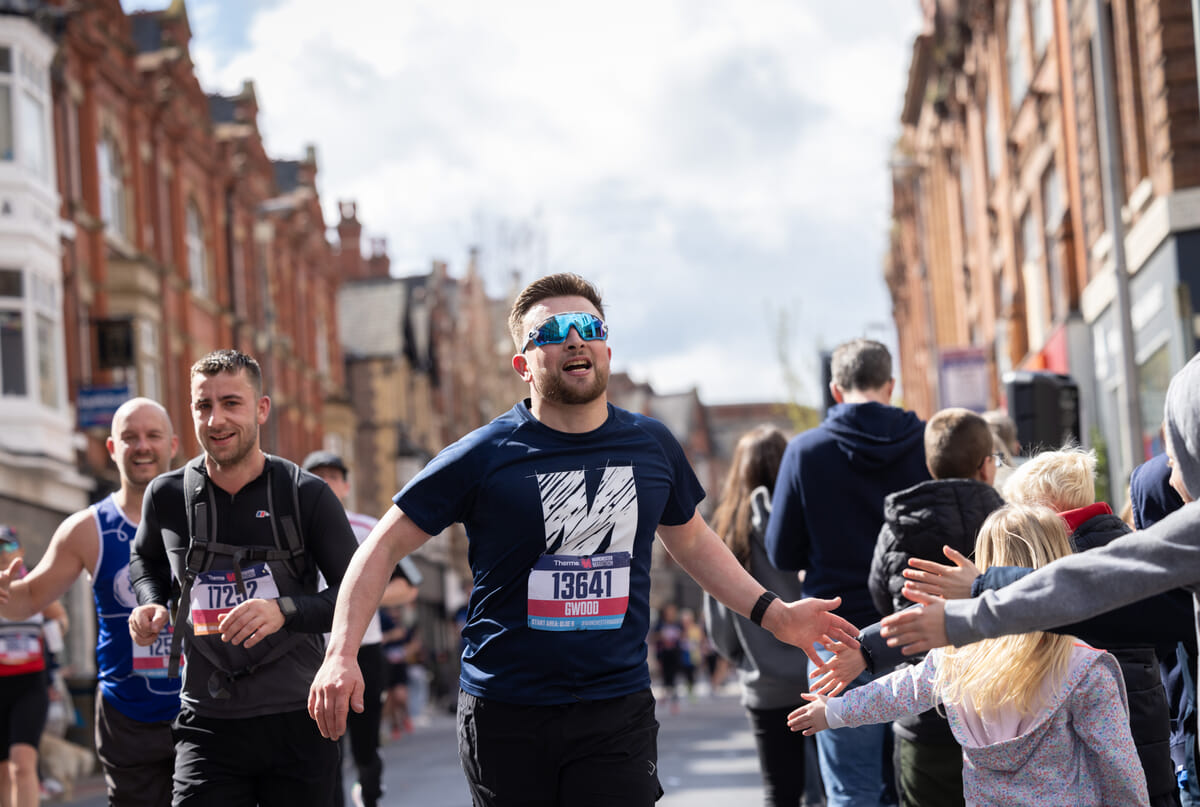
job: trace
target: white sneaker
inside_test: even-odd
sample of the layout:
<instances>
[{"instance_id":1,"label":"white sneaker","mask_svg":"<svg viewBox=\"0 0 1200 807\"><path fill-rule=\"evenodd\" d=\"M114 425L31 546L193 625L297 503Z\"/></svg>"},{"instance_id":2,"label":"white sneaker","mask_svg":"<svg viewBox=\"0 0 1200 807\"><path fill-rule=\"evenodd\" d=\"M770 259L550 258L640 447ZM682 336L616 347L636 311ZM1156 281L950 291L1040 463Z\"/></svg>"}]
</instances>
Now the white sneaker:
<instances>
[{"instance_id":1,"label":"white sneaker","mask_svg":"<svg viewBox=\"0 0 1200 807\"><path fill-rule=\"evenodd\" d=\"M355 782L351 789L351 801L354 807L364 807L364 803L362 799L362 787L359 782Z\"/></svg>"}]
</instances>

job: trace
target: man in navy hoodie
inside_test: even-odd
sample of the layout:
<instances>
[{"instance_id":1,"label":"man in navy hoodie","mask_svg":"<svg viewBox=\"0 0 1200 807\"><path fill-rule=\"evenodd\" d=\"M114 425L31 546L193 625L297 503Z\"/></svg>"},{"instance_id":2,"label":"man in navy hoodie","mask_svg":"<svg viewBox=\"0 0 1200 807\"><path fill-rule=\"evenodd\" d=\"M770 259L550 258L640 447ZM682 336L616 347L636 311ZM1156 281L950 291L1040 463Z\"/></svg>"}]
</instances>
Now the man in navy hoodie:
<instances>
[{"instance_id":1,"label":"man in navy hoodie","mask_svg":"<svg viewBox=\"0 0 1200 807\"><path fill-rule=\"evenodd\" d=\"M925 463L923 422L913 413L890 405L894 384L891 355L885 346L873 340L857 339L837 347L832 354L830 390L836 402L821 425L794 438L786 449L777 480L765 542L770 560L779 569L804 571L804 596L843 598L837 613L856 625L874 624L881 616L873 604L867 582L875 546L883 520L883 502L887 495L930 479ZM820 765L829 807L871 807L895 803L891 789L889 725L873 725L818 734ZM851 686L871 680L865 675Z\"/></svg>"}]
</instances>

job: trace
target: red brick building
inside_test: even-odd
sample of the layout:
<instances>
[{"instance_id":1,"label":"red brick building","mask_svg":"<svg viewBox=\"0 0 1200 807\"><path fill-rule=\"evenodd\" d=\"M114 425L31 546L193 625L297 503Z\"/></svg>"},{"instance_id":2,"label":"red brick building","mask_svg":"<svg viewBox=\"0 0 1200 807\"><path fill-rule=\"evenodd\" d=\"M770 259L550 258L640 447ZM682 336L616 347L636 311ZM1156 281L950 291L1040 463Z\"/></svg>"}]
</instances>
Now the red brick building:
<instances>
[{"instance_id":1,"label":"red brick building","mask_svg":"<svg viewBox=\"0 0 1200 807\"><path fill-rule=\"evenodd\" d=\"M1159 448L1158 431L1166 383L1198 347L1191 313L1200 301L1200 206L1200 127L1190 3L1186 0L1109 0L1103 5L1111 31L1118 128L1115 148L1126 190L1120 205L1131 295L1135 359L1143 411L1141 456L1124 456L1125 435L1117 400L1124 385L1112 252L1114 234L1108 231L1099 147L1101 129L1092 37L1096 27L1090 0L926 0L926 27L915 44L893 163L893 226L886 275L893 300L906 402L924 416L950 403L946 371L956 356L974 356L986 366L987 388L976 396L988 406L1004 405L1002 378L1009 370L1046 370L1068 375L1079 385L1081 436L1085 443L1107 448L1115 492L1122 490L1130 469Z\"/></svg>"},{"instance_id":2,"label":"red brick building","mask_svg":"<svg viewBox=\"0 0 1200 807\"><path fill-rule=\"evenodd\" d=\"M208 96L198 83L188 53L190 34L184 2L177 0L164 11L125 15L117 0L72 4L59 43L54 104L62 217L74 225L74 237L63 241L68 380L72 400L83 386L118 384L162 401L174 418L187 456L198 451L188 416L188 369L194 360L213 348L233 346L255 355L261 362L274 409L263 436L266 450L295 458L319 443L328 423L348 423L333 304L338 275L315 187L317 161L312 147L301 161L277 161L267 156L257 125L257 98L250 82L234 97ZM106 468L108 459L92 445L90 471Z\"/></svg>"},{"instance_id":3,"label":"red brick building","mask_svg":"<svg viewBox=\"0 0 1200 807\"><path fill-rule=\"evenodd\" d=\"M344 367L337 335L338 256L327 239L315 182L318 166L314 148L297 160L272 160L257 129L257 100L252 83L234 97L209 96L198 83L188 51L190 31L184 2L175 0L165 10L126 15L117 0L5 2L0 15L0 281L0 417L0 523L15 525L35 561L63 517L113 489L118 478L103 446L113 408L131 395L151 396L166 405L182 441L177 464L198 452L189 412L189 366L214 348L237 347L259 358L273 409L262 438L265 450L298 459L334 432L350 440L357 425L345 391ZM78 669L90 667L91 638L83 628L70 636ZM67 598L80 626L91 625L89 595L80 590Z\"/></svg>"},{"instance_id":4,"label":"red brick building","mask_svg":"<svg viewBox=\"0 0 1200 807\"><path fill-rule=\"evenodd\" d=\"M273 406L262 440L265 450L295 459L320 446L340 451L352 466L356 509L382 514L393 495L427 458L528 395L511 366L513 347L505 320L516 286L497 299L487 296L474 254L459 278L441 261L419 276L392 278L384 241L374 238L365 257L355 203L341 203L336 247L329 243L315 182L319 168L315 147L286 161L267 154L257 120L259 98L251 81L231 96L209 94L199 85L189 54L190 31L185 3L174 0L162 11L125 14L118 0L0 0L0 46L0 176L0 522L17 526L35 562L62 518L115 488L118 477L103 446L113 408L132 395L152 396L166 405L183 443L176 465L198 452L189 411L189 366L215 347L236 347L258 357ZM614 378L614 401L667 421L715 498L725 467L704 406L694 391L667 396ZM452 571L465 571L465 541L459 528L433 541L419 554L430 573L420 593L432 619L454 598ZM74 618L68 659L78 673L89 671L93 649L91 596L82 583L67 598ZM431 642L438 650L450 646L443 636Z\"/></svg>"}]
</instances>

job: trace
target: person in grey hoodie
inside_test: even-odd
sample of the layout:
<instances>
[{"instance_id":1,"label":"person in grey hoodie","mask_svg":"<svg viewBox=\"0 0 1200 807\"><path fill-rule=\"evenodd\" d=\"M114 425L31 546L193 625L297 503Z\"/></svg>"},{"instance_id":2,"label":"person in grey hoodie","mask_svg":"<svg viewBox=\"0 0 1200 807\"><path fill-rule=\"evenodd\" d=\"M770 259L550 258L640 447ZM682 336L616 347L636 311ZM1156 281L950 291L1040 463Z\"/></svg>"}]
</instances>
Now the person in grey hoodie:
<instances>
[{"instance_id":1,"label":"person in grey hoodie","mask_svg":"<svg viewBox=\"0 0 1200 807\"><path fill-rule=\"evenodd\" d=\"M758 750L766 807L801 807L807 792L809 805L823 802L818 772L807 760L815 760L815 740L787 731L787 714L804 703L800 696L807 688L807 657L801 649L778 641L772 634L722 605L706 593L704 600L704 617L709 637L718 652L735 666L742 691L742 704L746 709ZM755 580L787 600L800 599L802 584L796 573L777 570L768 560L763 539L771 509L770 497L788 439L778 428L764 425L745 433L736 444L721 497L714 515L714 529Z\"/></svg>"},{"instance_id":2,"label":"person in grey hoodie","mask_svg":"<svg viewBox=\"0 0 1200 807\"><path fill-rule=\"evenodd\" d=\"M1006 587L969 600L943 601L906 587L904 596L923 605L885 618L881 632L891 646L902 646L907 655L950 644L961 646L987 638L1028 632L1073 623L1175 588L1185 588L1200 595L1200 509L1194 502L1200 495L1200 355L1196 355L1171 379L1164 408L1164 428L1172 472L1170 482L1186 504L1149 528L1114 540L1105 546L1058 560Z\"/></svg>"}]
</instances>

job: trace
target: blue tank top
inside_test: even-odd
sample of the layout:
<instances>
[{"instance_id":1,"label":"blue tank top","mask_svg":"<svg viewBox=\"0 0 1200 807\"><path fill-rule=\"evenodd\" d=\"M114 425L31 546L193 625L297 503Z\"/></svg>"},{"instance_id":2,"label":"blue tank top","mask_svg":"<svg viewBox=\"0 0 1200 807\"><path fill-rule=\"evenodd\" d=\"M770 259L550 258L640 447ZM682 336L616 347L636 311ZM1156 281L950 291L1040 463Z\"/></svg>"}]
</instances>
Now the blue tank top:
<instances>
[{"instance_id":1,"label":"blue tank top","mask_svg":"<svg viewBox=\"0 0 1200 807\"><path fill-rule=\"evenodd\" d=\"M137 604L130 580L130 550L137 528L129 521L110 495L91 507L98 528L100 551L92 583L98 623L97 649L96 653L100 691L109 704L127 717L144 723L173 720L179 711L180 678L154 678L133 674L133 646L128 627L128 617Z\"/></svg>"}]
</instances>

